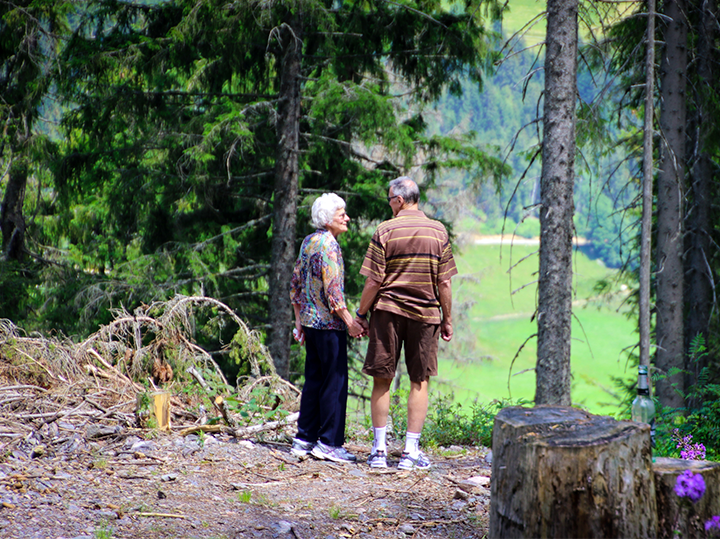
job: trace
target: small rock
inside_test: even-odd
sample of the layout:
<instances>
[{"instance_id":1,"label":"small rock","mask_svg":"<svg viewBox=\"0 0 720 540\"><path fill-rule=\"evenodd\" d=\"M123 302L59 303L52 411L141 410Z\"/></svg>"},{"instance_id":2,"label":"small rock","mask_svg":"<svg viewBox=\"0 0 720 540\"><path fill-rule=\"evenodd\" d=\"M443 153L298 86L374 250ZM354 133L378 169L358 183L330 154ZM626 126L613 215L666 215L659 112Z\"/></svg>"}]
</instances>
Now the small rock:
<instances>
[{"instance_id":1,"label":"small rock","mask_svg":"<svg viewBox=\"0 0 720 540\"><path fill-rule=\"evenodd\" d=\"M31 458L37 458L41 457L46 454L47 449L45 445L38 445L33 448L32 454L31 452Z\"/></svg>"},{"instance_id":2,"label":"small rock","mask_svg":"<svg viewBox=\"0 0 720 540\"><path fill-rule=\"evenodd\" d=\"M151 451L156 450L156 445L151 441L139 440L133 444L129 449L133 452L138 452L146 454Z\"/></svg>"},{"instance_id":3,"label":"small rock","mask_svg":"<svg viewBox=\"0 0 720 540\"><path fill-rule=\"evenodd\" d=\"M475 486L486 486L490 485L491 481L490 477L482 476L475 476L465 480L464 482L471 484Z\"/></svg>"},{"instance_id":4,"label":"small rock","mask_svg":"<svg viewBox=\"0 0 720 540\"><path fill-rule=\"evenodd\" d=\"M206 435L205 440L204 438L203 445L206 446L210 446L215 444L219 442L218 441L214 436L210 435Z\"/></svg>"},{"instance_id":5,"label":"small rock","mask_svg":"<svg viewBox=\"0 0 720 540\"><path fill-rule=\"evenodd\" d=\"M469 498L469 494L461 489L456 489L455 493L454 494L453 499L466 500Z\"/></svg>"},{"instance_id":6,"label":"small rock","mask_svg":"<svg viewBox=\"0 0 720 540\"><path fill-rule=\"evenodd\" d=\"M295 536L293 532L293 525L289 521L282 520L277 523L276 528L277 537L284 538L289 538Z\"/></svg>"},{"instance_id":7,"label":"small rock","mask_svg":"<svg viewBox=\"0 0 720 540\"><path fill-rule=\"evenodd\" d=\"M135 435L131 435L126 438L124 444L123 443L123 448L127 449L131 449L133 445L134 445L139 442L140 442L144 441L139 437Z\"/></svg>"},{"instance_id":8,"label":"small rock","mask_svg":"<svg viewBox=\"0 0 720 540\"><path fill-rule=\"evenodd\" d=\"M177 474L173 473L169 473L161 476L160 479L162 482L166 482L175 481L177 478Z\"/></svg>"},{"instance_id":9,"label":"small rock","mask_svg":"<svg viewBox=\"0 0 720 540\"><path fill-rule=\"evenodd\" d=\"M89 439L94 439L106 437L119 433L123 429L119 426L112 427L110 426L103 426L89 425L86 430L86 437Z\"/></svg>"},{"instance_id":10,"label":"small rock","mask_svg":"<svg viewBox=\"0 0 720 540\"><path fill-rule=\"evenodd\" d=\"M190 444L192 445L187 445L182 448L181 453L183 457L187 457L199 451L200 449L199 445L195 444Z\"/></svg>"},{"instance_id":11,"label":"small rock","mask_svg":"<svg viewBox=\"0 0 720 540\"><path fill-rule=\"evenodd\" d=\"M412 535L414 534L416 530L414 526L410 524L402 524L398 529L398 531L406 535Z\"/></svg>"},{"instance_id":12,"label":"small rock","mask_svg":"<svg viewBox=\"0 0 720 540\"><path fill-rule=\"evenodd\" d=\"M24 452L22 450L16 449L12 451L11 456L15 459L22 461L24 461L28 459L28 455Z\"/></svg>"}]
</instances>

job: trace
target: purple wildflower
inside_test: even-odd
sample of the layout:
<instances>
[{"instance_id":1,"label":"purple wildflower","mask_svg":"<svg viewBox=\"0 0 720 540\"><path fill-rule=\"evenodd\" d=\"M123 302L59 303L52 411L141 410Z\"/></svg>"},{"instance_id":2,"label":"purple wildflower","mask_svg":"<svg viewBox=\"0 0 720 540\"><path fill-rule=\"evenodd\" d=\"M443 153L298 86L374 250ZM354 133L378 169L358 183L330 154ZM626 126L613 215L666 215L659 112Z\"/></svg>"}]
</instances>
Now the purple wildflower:
<instances>
[{"instance_id":1,"label":"purple wildflower","mask_svg":"<svg viewBox=\"0 0 720 540\"><path fill-rule=\"evenodd\" d=\"M678 497L687 497L694 503L700 500L704 493L706 488L702 474L693 474L690 470L686 470L678 476L674 489Z\"/></svg>"},{"instance_id":2,"label":"purple wildflower","mask_svg":"<svg viewBox=\"0 0 720 540\"><path fill-rule=\"evenodd\" d=\"M698 443L691 446L690 445L686 446L686 449L681 451L681 458L687 460L704 460L706 455L706 449L702 443Z\"/></svg>"},{"instance_id":3,"label":"purple wildflower","mask_svg":"<svg viewBox=\"0 0 720 540\"><path fill-rule=\"evenodd\" d=\"M681 438L679 432L677 428L673 430L673 440L677 443L676 448L681 449L680 455L683 460L704 460L706 456L706 447L701 443L692 444L692 435L687 435Z\"/></svg>"},{"instance_id":4,"label":"purple wildflower","mask_svg":"<svg viewBox=\"0 0 720 540\"><path fill-rule=\"evenodd\" d=\"M705 524L705 530L708 531L712 529L712 528L716 528L720 530L720 516L713 516L711 519L706 521Z\"/></svg>"}]
</instances>

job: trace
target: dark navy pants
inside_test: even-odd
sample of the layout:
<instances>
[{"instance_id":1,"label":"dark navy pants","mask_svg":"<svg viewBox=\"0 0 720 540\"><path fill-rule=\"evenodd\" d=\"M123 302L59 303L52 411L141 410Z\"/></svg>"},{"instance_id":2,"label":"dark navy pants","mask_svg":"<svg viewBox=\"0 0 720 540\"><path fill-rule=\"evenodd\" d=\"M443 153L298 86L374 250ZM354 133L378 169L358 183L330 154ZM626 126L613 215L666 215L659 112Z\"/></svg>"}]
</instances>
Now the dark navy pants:
<instances>
[{"instance_id":1,"label":"dark navy pants","mask_svg":"<svg viewBox=\"0 0 720 540\"><path fill-rule=\"evenodd\" d=\"M305 372L305 383L302 391L297 438L310 442L320 441L329 446L342 446L345 441L345 429L348 382L347 337L345 330L319 330L303 326L306 349Z\"/></svg>"}]
</instances>

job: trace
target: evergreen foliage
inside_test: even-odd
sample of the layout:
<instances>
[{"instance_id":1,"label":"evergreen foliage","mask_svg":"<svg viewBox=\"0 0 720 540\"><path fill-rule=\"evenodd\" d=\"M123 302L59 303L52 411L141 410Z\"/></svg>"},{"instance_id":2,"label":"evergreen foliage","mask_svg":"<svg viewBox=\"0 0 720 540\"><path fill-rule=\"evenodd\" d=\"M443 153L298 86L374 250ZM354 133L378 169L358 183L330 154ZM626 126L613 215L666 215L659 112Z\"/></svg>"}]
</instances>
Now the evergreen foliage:
<instances>
[{"instance_id":1,"label":"evergreen foliage","mask_svg":"<svg viewBox=\"0 0 720 540\"><path fill-rule=\"evenodd\" d=\"M293 264L276 256L269 248L274 239L273 214L282 203L274 180L277 175L278 122L282 111L280 32L291 28L302 45L298 231L293 234L296 243L309 232L308 207L319 192L336 191L345 197L355 226L342 242L353 248L346 258L348 276L355 276L370 233L366 225L388 216L384 197L388 180L412 169L429 184L444 170L461 167L475 171L475 179L500 178L506 171L500 160L486 153L467 136L428 135L422 109L445 89L458 96L463 80L480 86L484 71L494 58L486 42L484 15L493 15L494 5L464 4L447 11L439 1L421 3L289 1L268 3L249 0L229 4L221 0L178 0L142 4L107 0L87 0L69 14L74 31L59 56L56 87L65 103L59 155L54 163L53 190L40 193L34 242L48 263L36 280L41 301L23 322L29 329L51 327L66 333L83 335L110 319L110 308L166 300L177 294L207 294L228 304L255 328L265 331L274 325L268 289L272 266ZM356 294L361 284L349 279L347 293ZM302 26L292 26L300 14ZM7 313L15 319L19 307Z\"/></svg>"}]
</instances>

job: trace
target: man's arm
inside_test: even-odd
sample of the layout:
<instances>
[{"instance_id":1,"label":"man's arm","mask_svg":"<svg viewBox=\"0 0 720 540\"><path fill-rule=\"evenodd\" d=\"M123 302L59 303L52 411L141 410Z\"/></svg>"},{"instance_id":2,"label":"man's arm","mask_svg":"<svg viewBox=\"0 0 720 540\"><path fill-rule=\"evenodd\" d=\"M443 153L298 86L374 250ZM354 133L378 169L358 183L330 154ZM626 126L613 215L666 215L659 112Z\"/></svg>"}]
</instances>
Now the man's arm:
<instances>
[{"instance_id":1,"label":"man's arm","mask_svg":"<svg viewBox=\"0 0 720 540\"><path fill-rule=\"evenodd\" d=\"M438 283L438 287L439 299L442 312L441 331L441 336L443 340L450 341L453 335L452 320L452 301L451 278Z\"/></svg>"},{"instance_id":2,"label":"man's arm","mask_svg":"<svg viewBox=\"0 0 720 540\"><path fill-rule=\"evenodd\" d=\"M366 318L369 310L372 306L382 285L383 284L369 277L366 277L366 279L359 306L357 310L357 316L355 320L361 324L366 331L369 325Z\"/></svg>"}]
</instances>

